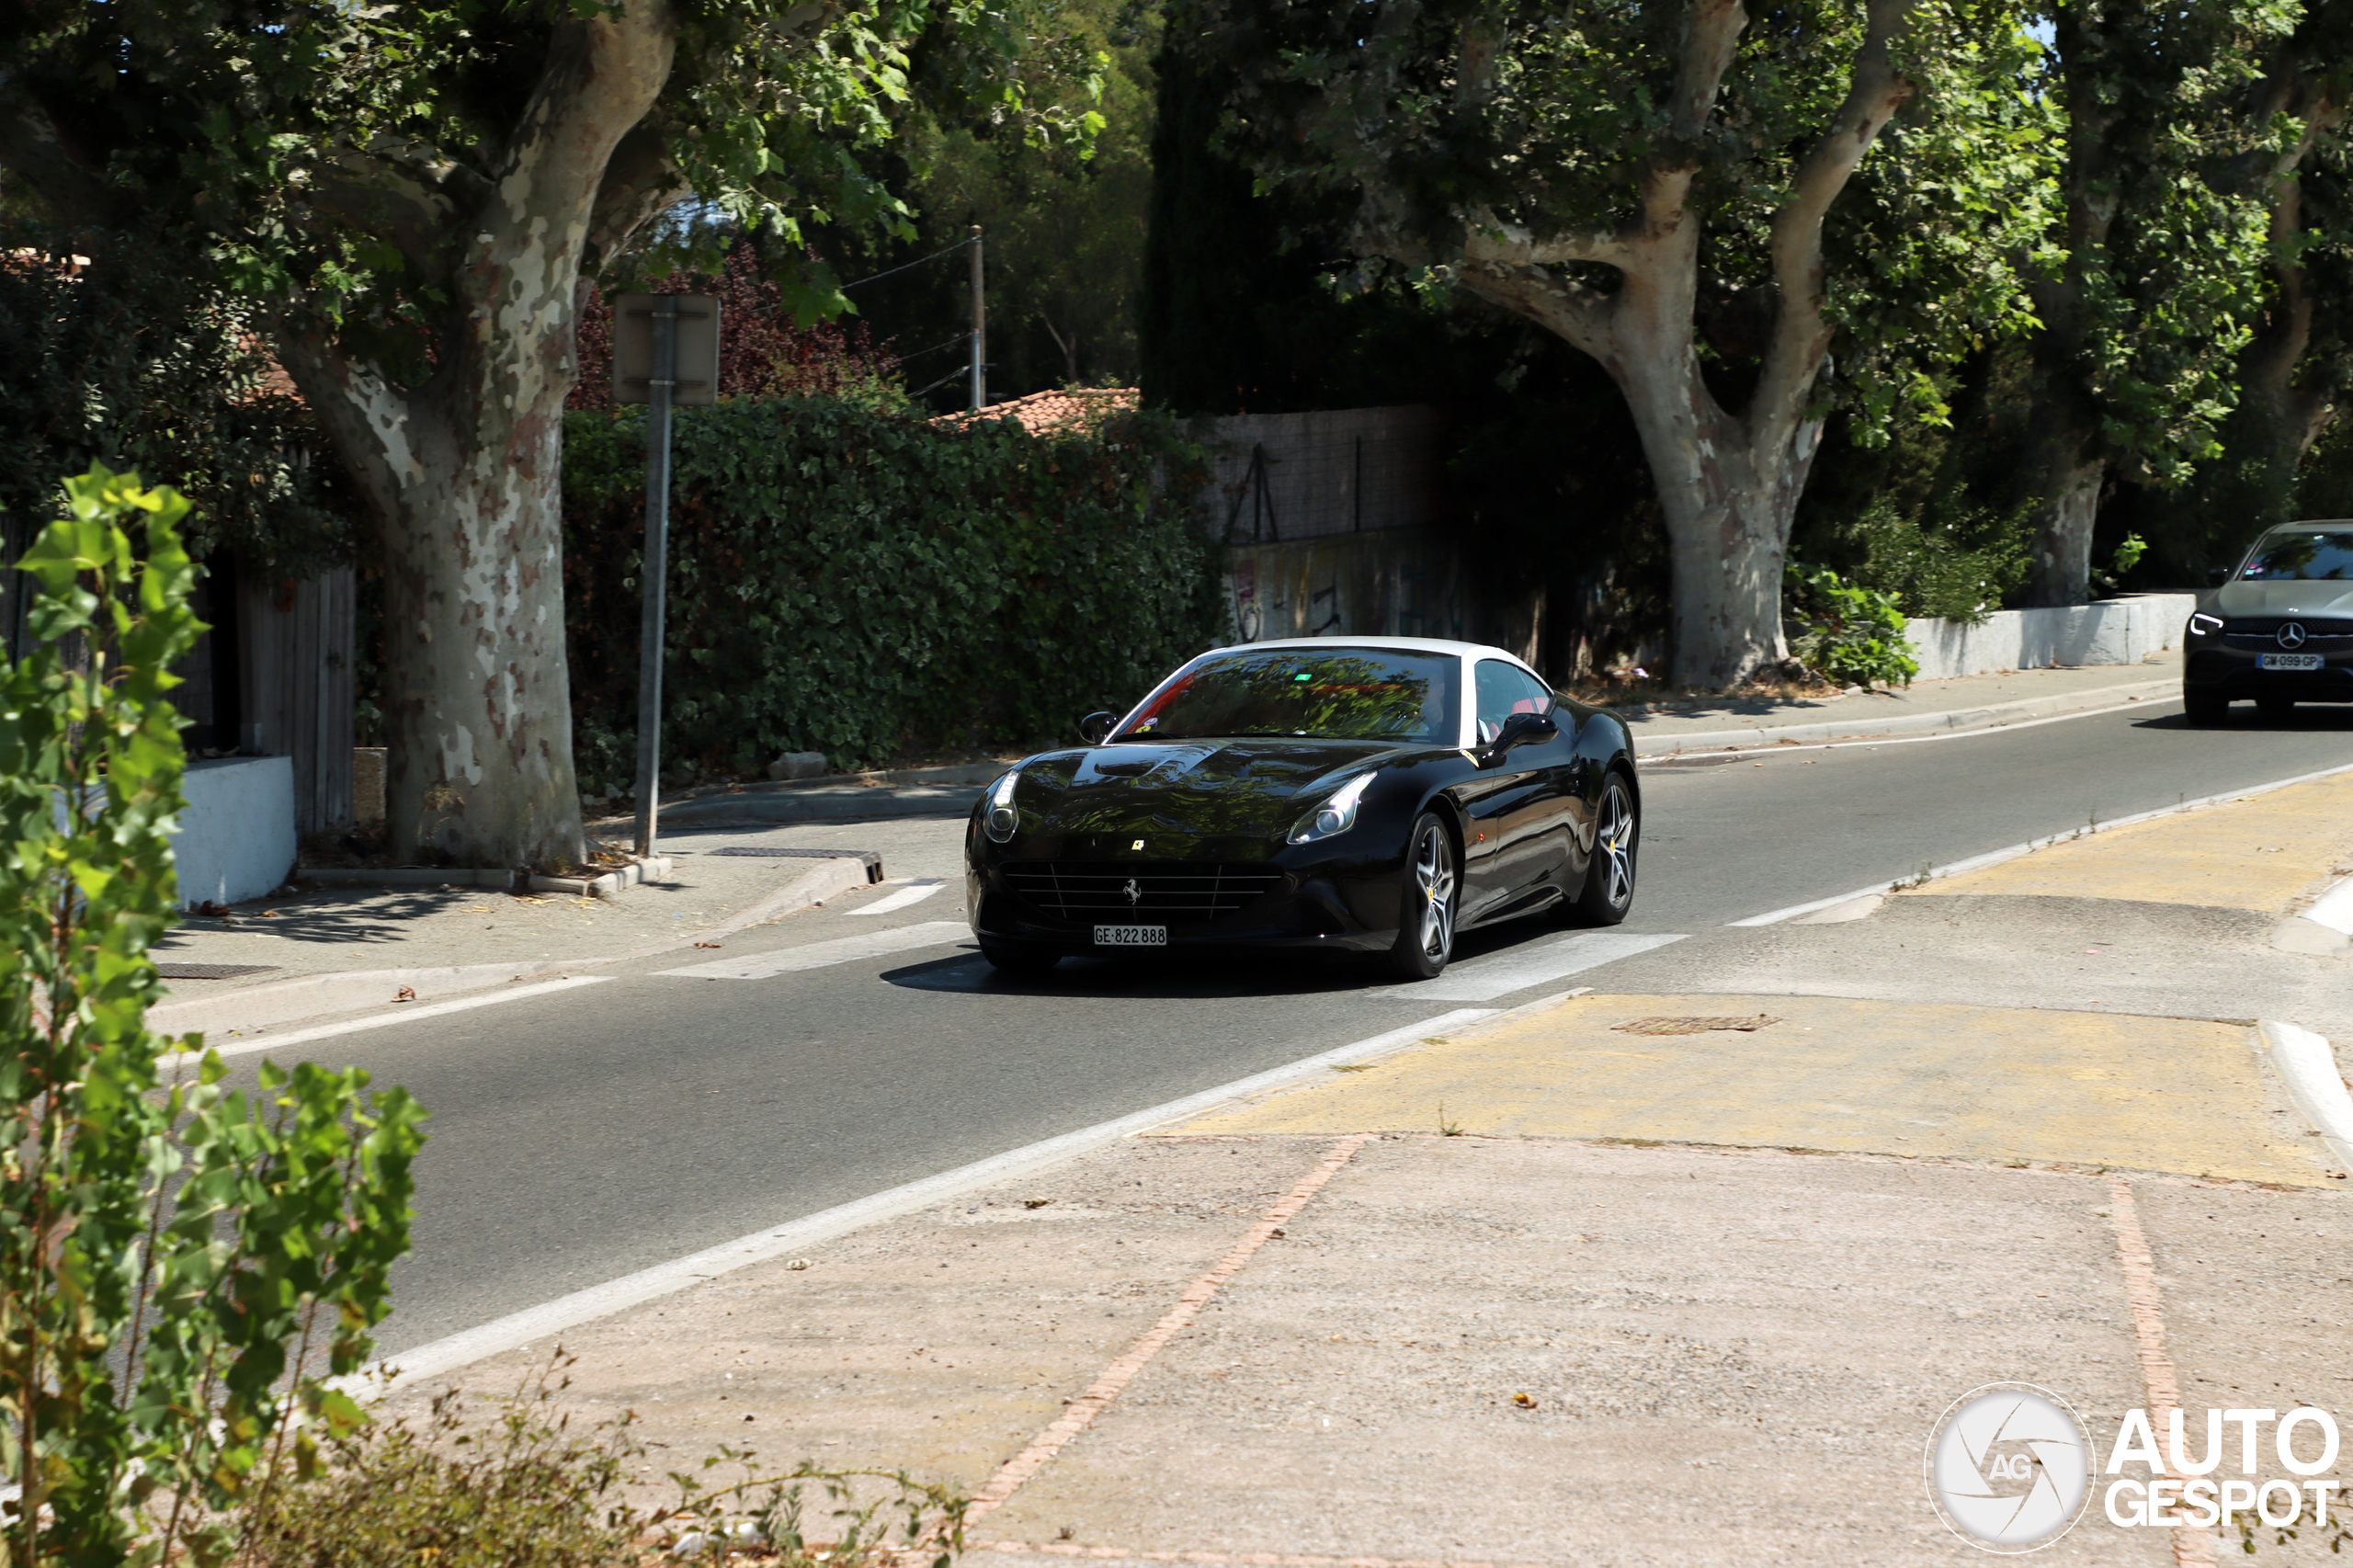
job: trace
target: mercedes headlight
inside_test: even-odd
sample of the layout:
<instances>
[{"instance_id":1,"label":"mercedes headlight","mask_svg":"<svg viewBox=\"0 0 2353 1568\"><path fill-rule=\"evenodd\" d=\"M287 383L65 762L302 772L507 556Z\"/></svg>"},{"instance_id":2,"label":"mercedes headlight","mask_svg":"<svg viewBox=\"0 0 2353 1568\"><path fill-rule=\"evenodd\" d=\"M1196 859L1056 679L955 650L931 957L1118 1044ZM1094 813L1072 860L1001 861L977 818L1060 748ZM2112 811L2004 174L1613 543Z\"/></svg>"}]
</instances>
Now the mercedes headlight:
<instances>
[{"instance_id":1,"label":"mercedes headlight","mask_svg":"<svg viewBox=\"0 0 2353 1568\"><path fill-rule=\"evenodd\" d=\"M2226 623L2222 619L2203 611L2198 611L2189 618L2188 632L2191 637L2201 637L2212 635L2222 631Z\"/></svg>"},{"instance_id":2,"label":"mercedes headlight","mask_svg":"<svg viewBox=\"0 0 2353 1568\"><path fill-rule=\"evenodd\" d=\"M1375 776L1369 772L1350 780L1299 822L1290 834L1288 842L1294 845L1324 838L1345 831L1354 824L1361 798Z\"/></svg>"},{"instance_id":3,"label":"mercedes headlight","mask_svg":"<svg viewBox=\"0 0 2353 1568\"><path fill-rule=\"evenodd\" d=\"M1005 775L991 787L987 794L983 825L984 833L991 841L1000 844L1007 843L1015 836L1019 825L1019 814L1013 801L1014 791L1019 777L1017 769Z\"/></svg>"}]
</instances>

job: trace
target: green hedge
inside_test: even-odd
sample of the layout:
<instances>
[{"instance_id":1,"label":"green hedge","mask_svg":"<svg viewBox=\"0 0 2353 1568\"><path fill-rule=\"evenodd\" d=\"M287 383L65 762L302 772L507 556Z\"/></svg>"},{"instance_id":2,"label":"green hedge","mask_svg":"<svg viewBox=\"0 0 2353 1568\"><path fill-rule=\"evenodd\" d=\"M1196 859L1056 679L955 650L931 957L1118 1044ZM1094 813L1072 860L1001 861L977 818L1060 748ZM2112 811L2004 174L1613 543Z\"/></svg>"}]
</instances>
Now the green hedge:
<instances>
[{"instance_id":1,"label":"green hedge","mask_svg":"<svg viewBox=\"0 0 2353 1568\"><path fill-rule=\"evenodd\" d=\"M675 429L664 759L716 775L750 776L781 750L820 751L845 768L943 748L1026 746L1068 736L1079 713L1130 703L1171 666L1226 635L1213 551L1183 520L1201 464L1167 419L1122 415L1083 435L1035 437L1008 418L962 430L833 397L733 402L681 412ZM566 599L578 768L586 793L625 792L632 767L642 528L643 410L568 415L564 479Z\"/></svg>"}]
</instances>

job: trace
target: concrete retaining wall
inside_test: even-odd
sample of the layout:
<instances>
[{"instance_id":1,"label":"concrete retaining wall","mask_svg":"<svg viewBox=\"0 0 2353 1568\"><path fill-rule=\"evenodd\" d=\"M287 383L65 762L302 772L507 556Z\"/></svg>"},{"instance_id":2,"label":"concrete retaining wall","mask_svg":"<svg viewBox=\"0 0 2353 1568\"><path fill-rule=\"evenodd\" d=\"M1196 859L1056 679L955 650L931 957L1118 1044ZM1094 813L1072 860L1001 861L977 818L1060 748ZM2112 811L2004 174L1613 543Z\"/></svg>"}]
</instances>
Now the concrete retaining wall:
<instances>
[{"instance_id":1,"label":"concrete retaining wall","mask_svg":"<svg viewBox=\"0 0 2353 1568\"><path fill-rule=\"evenodd\" d=\"M2069 665L2135 665L2151 653L2178 648L2184 624L2199 601L2193 593L2131 596L2083 606L1996 612L1980 625L1926 619L1912 620L1905 631L1920 666L1918 679L1947 678L2001 671Z\"/></svg>"},{"instance_id":2,"label":"concrete retaining wall","mask_svg":"<svg viewBox=\"0 0 2353 1568\"><path fill-rule=\"evenodd\" d=\"M191 905L209 900L228 903L261 897L286 881L298 852L293 761L286 756L229 757L190 763L186 771L182 790L189 804L180 814L173 841L180 903Z\"/></svg>"}]
</instances>

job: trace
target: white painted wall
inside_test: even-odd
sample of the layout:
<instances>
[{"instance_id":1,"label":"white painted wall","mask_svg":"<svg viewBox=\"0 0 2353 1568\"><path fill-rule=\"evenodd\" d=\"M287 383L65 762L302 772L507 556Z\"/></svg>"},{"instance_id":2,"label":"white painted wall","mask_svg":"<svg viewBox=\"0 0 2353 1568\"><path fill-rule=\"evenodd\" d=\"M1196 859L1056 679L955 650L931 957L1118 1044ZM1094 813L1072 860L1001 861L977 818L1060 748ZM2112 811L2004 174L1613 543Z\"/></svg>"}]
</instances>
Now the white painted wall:
<instances>
[{"instance_id":1,"label":"white painted wall","mask_svg":"<svg viewBox=\"0 0 2353 1568\"><path fill-rule=\"evenodd\" d=\"M180 814L173 840L179 899L184 905L212 900L226 903L261 897L284 882L298 856L292 759L284 756L218 758L189 763L184 776L183 793L189 804Z\"/></svg>"},{"instance_id":2,"label":"white painted wall","mask_svg":"<svg viewBox=\"0 0 2353 1568\"><path fill-rule=\"evenodd\" d=\"M2198 603L2197 595L2186 593L2131 596L2082 606L1996 612L1980 625L1922 618L1910 620L1905 633L1920 666L1916 679L1947 678L2002 671L2068 665L2136 665L2150 653L2179 648L2184 625Z\"/></svg>"}]
</instances>

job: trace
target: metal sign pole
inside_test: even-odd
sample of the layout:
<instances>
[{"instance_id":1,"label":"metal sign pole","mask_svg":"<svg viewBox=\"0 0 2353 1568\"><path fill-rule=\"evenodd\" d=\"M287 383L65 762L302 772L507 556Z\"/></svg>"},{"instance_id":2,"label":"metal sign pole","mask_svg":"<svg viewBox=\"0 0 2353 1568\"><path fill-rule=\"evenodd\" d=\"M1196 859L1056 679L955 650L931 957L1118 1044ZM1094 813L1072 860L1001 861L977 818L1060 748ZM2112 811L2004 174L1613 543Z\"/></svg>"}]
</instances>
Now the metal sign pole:
<instances>
[{"instance_id":1,"label":"metal sign pole","mask_svg":"<svg viewBox=\"0 0 2353 1568\"><path fill-rule=\"evenodd\" d=\"M971 409L976 413L987 407L985 346L985 301L983 232L982 226L975 225L971 228L970 286L972 325L971 337L970 381Z\"/></svg>"},{"instance_id":2,"label":"metal sign pole","mask_svg":"<svg viewBox=\"0 0 2353 1568\"><path fill-rule=\"evenodd\" d=\"M658 804L661 705L666 576L667 498L669 491L673 395L676 379L676 298L658 300L651 312L652 358L648 403L645 532L641 579L642 594L640 688L637 736L634 849L641 858L654 854Z\"/></svg>"}]
</instances>

